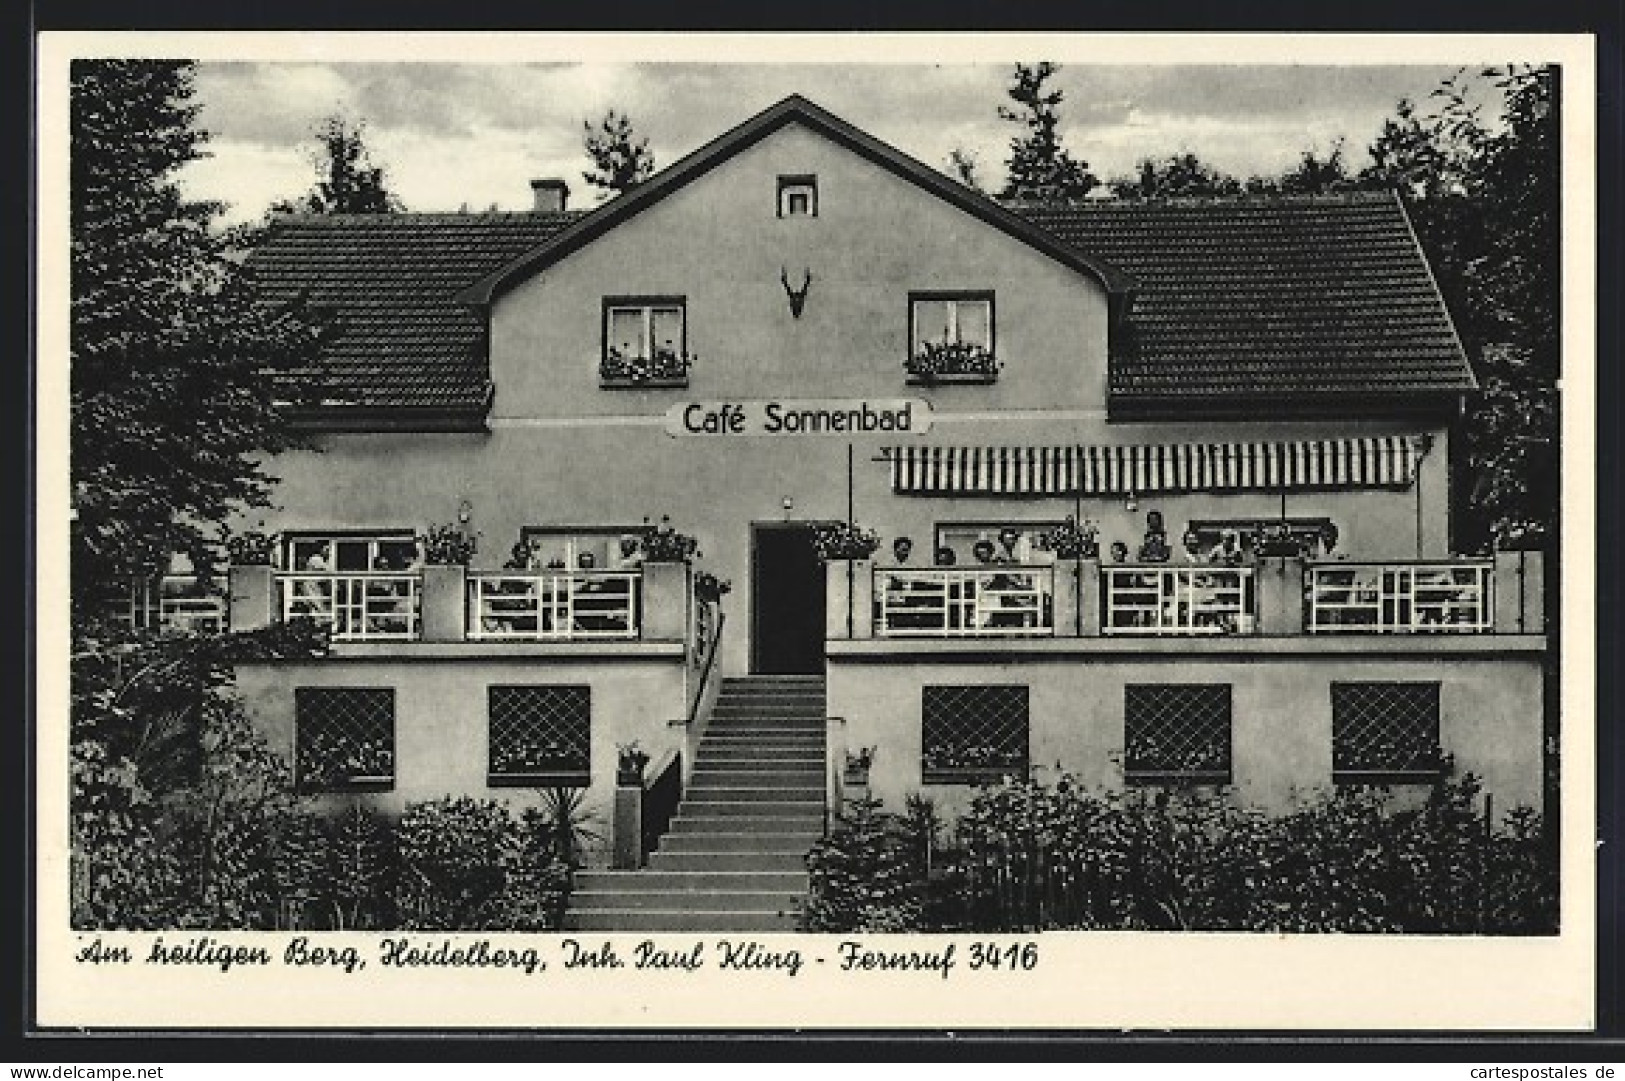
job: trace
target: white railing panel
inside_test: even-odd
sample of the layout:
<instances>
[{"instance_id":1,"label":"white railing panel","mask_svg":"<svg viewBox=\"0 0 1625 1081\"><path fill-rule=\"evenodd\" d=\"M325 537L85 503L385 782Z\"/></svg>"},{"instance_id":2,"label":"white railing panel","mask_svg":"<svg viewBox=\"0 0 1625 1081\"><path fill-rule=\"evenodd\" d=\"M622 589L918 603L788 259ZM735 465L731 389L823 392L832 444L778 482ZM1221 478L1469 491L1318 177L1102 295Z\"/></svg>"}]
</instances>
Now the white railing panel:
<instances>
[{"instance_id":1,"label":"white railing panel","mask_svg":"<svg viewBox=\"0 0 1625 1081\"><path fill-rule=\"evenodd\" d=\"M881 637L1025 637L1054 635L1054 575L1052 566L1010 565L990 568L875 568L874 573L875 633Z\"/></svg>"},{"instance_id":2,"label":"white railing panel","mask_svg":"<svg viewBox=\"0 0 1625 1081\"><path fill-rule=\"evenodd\" d=\"M1486 633L1493 629L1492 589L1493 565L1490 561L1459 561L1435 563L1340 563L1309 566L1307 627L1310 633Z\"/></svg>"},{"instance_id":3,"label":"white railing panel","mask_svg":"<svg viewBox=\"0 0 1625 1081\"><path fill-rule=\"evenodd\" d=\"M420 637L421 578L415 573L364 573L294 572L280 575L282 619L311 618L330 627L334 641L412 641Z\"/></svg>"},{"instance_id":4,"label":"white railing panel","mask_svg":"<svg viewBox=\"0 0 1625 1081\"><path fill-rule=\"evenodd\" d=\"M471 572L468 579L469 637L477 641L549 641L638 639L641 628L642 574L636 571L504 572Z\"/></svg>"},{"instance_id":5,"label":"white railing panel","mask_svg":"<svg viewBox=\"0 0 1625 1081\"><path fill-rule=\"evenodd\" d=\"M1253 570L1246 567L1168 566L1126 566L1102 568L1103 602L1102 633L1109 635L1205 635L1254 633L1256 612Z\"/></svg>"}]
</instances>

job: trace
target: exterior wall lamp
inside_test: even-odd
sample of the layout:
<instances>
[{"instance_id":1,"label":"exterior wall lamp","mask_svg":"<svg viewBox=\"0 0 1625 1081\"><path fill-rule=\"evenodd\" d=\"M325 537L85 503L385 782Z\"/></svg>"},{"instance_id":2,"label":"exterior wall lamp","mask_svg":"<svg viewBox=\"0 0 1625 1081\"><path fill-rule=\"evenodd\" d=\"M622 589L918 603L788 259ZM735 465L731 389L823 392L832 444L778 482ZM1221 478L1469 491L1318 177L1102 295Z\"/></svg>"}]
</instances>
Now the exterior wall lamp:
<instances>
[{"instance_id":1,"label":"exterior wall lamp","mask_svg":"<svg viewBox=\"0 0 1625 1081\"><path fill-rule=\"evenodd\" d=\"M457 518L460 524L466 525L470 522L472 515L472 506L469 500L465 498L460 501L457 510Z\"/></svg>"},{"instance_id":2,"label":"exterior wall lamp","mask_svg":"<svg viewBox=\"0 0 1625 1081\"><path fill-rule=\"evenodd\" d=\"M1124 505L1125 510L1131 513L1137 511L1138 505L1136 494L1132 491L1127 494Z\"/></svg>"}]
</instances>

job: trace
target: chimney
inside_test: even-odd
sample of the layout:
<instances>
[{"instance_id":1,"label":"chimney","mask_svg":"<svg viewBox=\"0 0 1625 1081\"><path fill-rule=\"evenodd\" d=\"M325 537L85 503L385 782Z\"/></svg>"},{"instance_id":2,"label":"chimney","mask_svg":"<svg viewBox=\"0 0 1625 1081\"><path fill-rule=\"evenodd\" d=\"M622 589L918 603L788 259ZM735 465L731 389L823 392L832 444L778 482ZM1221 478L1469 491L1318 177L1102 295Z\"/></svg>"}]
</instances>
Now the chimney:
<instances>
[{"instance_id":1,"label":"chimney","mask_svg":"<svg viewBox=\"0 0 1625 1081\"><path fill-rule=\"evenodd\" d=\"M537 178L530 181L533 192L533 210L537 212L548 212L555 213L565 211L569 190L568 184L561 178Z\"/></svg>"}]
</instances>

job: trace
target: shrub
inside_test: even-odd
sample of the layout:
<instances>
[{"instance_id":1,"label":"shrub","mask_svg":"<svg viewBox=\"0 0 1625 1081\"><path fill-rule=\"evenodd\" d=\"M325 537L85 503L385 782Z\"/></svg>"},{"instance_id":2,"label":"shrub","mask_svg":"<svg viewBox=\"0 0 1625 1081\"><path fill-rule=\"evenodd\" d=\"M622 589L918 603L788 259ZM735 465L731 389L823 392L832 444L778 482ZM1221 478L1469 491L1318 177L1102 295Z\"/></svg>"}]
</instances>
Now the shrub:
<instances>
[{"instance_id":1,"label":"shrub","mask_svg":"<svg viewBox=\"0 0 1625 1081\"><path fill-rule=\"evenodd\" d=\"M803 929L810 931L898 932L923 929L923 873L907 832L894 816L881 813L878 799L851 800L841 826L816 844L808 857L812 891L802 913Z\"/></svg>"},{"instance_id":2,"label":"shrub","mask_svg":"<svg viewBox=\"0 0 1625 1081\"><path fill-rule=\"evenodd\" d=\"M1557 868L1534 811L1515 809L1497 830L1479 813L1481 787L1471 776L1435 785L1424 807L1393 811L1377 789L1343 789L1311 806L1277 817L1240 807L1222 790L1194 788L1090 794L1066 778L1051 787L1025 779L982 788L960 819L947 848L935 844L934 808L915 798L901 821L884 814L874 801L856 807L848 823L814 850L806 929L1026 931L1058 928L1441 934L1549 934L1557 929Z\"/></svg>"},{"instance_id":3,"label":"shrub","mask_svg":"<svg viewBox=\"0 0 1625 1081\"><path fill-rule=\"evenodd\" d=\"M450 797L408 805L397 828L400 868L394 897L401 928L411 930L557 930L569 888L569 866L556 857L548 816L531 810L516 819L505 805L497 801Z\"/></svg>"}]
</instances>

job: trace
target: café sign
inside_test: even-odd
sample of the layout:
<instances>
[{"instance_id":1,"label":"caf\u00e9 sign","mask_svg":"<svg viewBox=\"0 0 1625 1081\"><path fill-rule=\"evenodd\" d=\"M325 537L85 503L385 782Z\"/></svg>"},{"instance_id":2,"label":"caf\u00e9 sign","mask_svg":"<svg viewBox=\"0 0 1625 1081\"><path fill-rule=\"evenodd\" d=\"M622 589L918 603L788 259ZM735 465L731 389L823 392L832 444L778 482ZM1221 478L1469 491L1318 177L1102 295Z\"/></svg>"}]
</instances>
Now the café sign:
<instances>
[{"instance_id":1,"label":"caf\u00e9 sign","mask_svg":"<svg viewBox=\"0 0 1625 1081\"><path fill-rule=\"evenodd\" d=\"M699 401L678 404L666 411L665 430L670 436L776 437L922 434L930 429L932 416L929 403L920 399L822 399L777 400Z\"/></svg>"}]
</instances>

